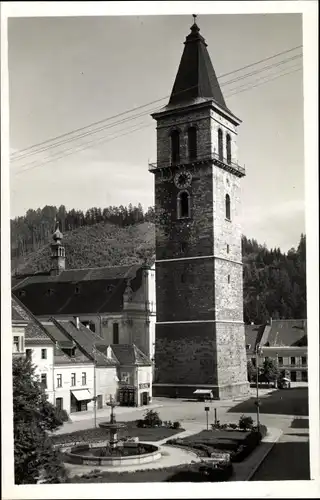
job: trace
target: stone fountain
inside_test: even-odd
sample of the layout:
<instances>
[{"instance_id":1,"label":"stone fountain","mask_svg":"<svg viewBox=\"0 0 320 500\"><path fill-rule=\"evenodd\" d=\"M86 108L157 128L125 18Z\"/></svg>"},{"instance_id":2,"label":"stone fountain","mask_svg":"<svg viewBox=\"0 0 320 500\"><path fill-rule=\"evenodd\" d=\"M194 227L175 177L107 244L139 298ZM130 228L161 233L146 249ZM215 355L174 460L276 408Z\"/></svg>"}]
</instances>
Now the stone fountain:
<instances>
[{"instance_id":1,"label":"stone fountain","mask_svg":"<svg viewBox=\"0 0 320 500\"><path fill-rule=\"evenodd\" d=\"M110 397L110 401L106 404L111 408L110 418L110 422L103 422L99 424L99 428L107 429L109 433L109 445L111 449L115 449L119 447L120 443L121 443L118 438L118 433L120 429L126 429L126 423L117 423L115 415L114 410L120 404Z\"/></svg>"},{"instance_id":2,"label":"stone fountain","mask_svg":"<svg viewBox=\"0 0 320 500\"><path fill-rule=\"evenodd\" d=\"M125 423L121 422L117 423L114 411L119 404L111 398L107 405L111 410L109 421L100 423L99 427L108 431L108 440L103 442L83 444L71 447L69 446L63 452L65 462L73 464L79 464L91 466L96 466L100 465L112 467L117 466L138 465L144 463L152 462L161 458L161 452L158 446L149 443L131 442L125 442L120 440L118 436L119 430L128 427Z\"/></svg>"}]
</instances>

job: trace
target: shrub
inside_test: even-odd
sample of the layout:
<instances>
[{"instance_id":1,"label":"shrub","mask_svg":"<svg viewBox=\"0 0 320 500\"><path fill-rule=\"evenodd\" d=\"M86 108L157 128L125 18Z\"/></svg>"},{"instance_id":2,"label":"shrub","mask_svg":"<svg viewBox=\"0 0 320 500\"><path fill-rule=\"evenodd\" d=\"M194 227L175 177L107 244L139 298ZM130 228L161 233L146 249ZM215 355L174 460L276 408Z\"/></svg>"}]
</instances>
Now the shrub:
<instances>
[{"instance_id":1,"label":"shrub","mask_svg":"<svg viewBox=\"0 0 320 500\"><path fill-rule=\"evenodd\" d=\"M228 428L228 424L224 423L226 424L221 424L220 427L221 430L224 430Z\"/></svg>"},{"instance_id":2,"label":"shrub","mask_svg":"<svg viewBox=\"0 0 320 500\"><path fill-rule=\"evenodd\" d=\"M145 415L143 421L144 419L144 423L149 427L157 427L162 425L162 422L157 412L153 410L148 410Z\"/></svg>"},{"instance_id":3,"label":"shrub","mask_svg":"<svg viewBox=\"0 0 320 500\"><path fill-rule=\"evenodd\" d=\"M217 423L211 424L212 431L213 430L217 430L221 428L220 421L215 422Z\"/></svg>"},{"instance_id":4,"label":"shrub","mask_svg":"<svg viewBox=\"0 0 320 500\"><path fill-rule=\"evenodd\" d=\"M63 422L68 422L69 420L69 416L66 410L62 409L58 410L57 411L57 415L59 419Z\"/></svg>"},{"instance_id":5,"label":"shrub","mask_svg":"<svg viewBox=\"0 0 320 500\"><path fill-rule=\"evenodd\" d=\"M230 429L235 430L238 428L238 425L234 423L230 423L229 426Z\"/></svg>"},{"instance_id":6,"label":"shrub","mask_svg":"<svg viewBox=\"0 0 320 500\"><path fill-rule=\"evenodd\" d=\"M167 427L171 429L173 425L171 421L169 420L167 423Z\"/></svg>"},{"instance_id":7,"label":"shrub","mask_svg":"<svg viewBox=\"0 0 320 500\"><path fill-rule=\"evenodd\" d=\"M240 429L245 431L247 430L251 430L253 427L253 421L252 417L248 416L242 415L239 420L239 427Z\"/></svg>"},{"instance_id":8,"label":"shrub","mask_svg":"<svg viewBox=\"0 0 320 500\"><path fill-rule=\"evenodd\" d=\"M261 435L261 438L264 438L267 434L267 427L264 425L262 423L259 427L259 431Z\"/></svg>"},{"instance_id":9,"label":"shrub","mask_svg":"<svg viewBox=\"0 0 320 500\"><path fill-rule=\"evenodd\" d=\"M181 425L179 421L175 421L173 424L173 429L177 429L181 428Z\"/></svg>"}]
</instances>

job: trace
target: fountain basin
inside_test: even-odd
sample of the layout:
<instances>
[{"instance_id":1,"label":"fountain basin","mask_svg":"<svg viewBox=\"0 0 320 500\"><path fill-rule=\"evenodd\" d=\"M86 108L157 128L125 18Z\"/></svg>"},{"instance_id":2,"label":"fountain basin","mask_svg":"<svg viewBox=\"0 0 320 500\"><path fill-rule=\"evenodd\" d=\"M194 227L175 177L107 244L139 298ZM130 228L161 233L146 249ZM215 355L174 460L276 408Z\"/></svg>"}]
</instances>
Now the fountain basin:
<instances>
[{"instance_id":1,"label":"fountain basin","mask_svg":"<svg viewBox=\"0 0 320 500\"><path fill-rule=\"evenodd\" d=\"M91 444L83 444L63 449L63 458L66 463L81 465L96 466L112 466L116 467L123 466L136 465L148 463L155 461L161 458L161 452L158 446L147 443L125 443L117 449L117 454L105 456L97 456L101 451L105 449L105 442L99 442ZM138 452L143 448L143 454Z\"/></svg>"}]
</instances>

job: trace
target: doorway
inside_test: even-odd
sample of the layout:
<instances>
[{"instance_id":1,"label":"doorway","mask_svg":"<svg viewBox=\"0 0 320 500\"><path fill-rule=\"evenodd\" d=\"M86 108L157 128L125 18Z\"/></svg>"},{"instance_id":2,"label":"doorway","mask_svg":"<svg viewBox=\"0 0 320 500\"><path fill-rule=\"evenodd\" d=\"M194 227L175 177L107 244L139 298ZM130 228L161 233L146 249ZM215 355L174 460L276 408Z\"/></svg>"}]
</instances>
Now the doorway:
<instances>
[{"instance_id":1,"label":"doorway","mask_svg":"<svg viewBox=\"0 0 320 500\"><path fill-rule=\"evenodd\" d=\"M97 398L97 409L102 409L103 405L103 402L102 395L98 395Z\"/></svg>"},{"instance_id":2,"label":"doorway","mask_svg":"<svg viewBox=\"0 0 320 500\"><path fill-rule=\"evenodd\" d=\"M291 371L291 380L292 382L296 382L297 378L297 376L296 371Z\"/></svg>"},{"instance_id":3,"label":"doorway","mask_svg":"<svg viewBox=\"0 0 320 500\"><path fill-rule=\"evenodd\" d=\"M147 392L142 392L140 396L140 402L142 406L148 405L149 401L149 393Z\"/></svg>"}]
</instances>

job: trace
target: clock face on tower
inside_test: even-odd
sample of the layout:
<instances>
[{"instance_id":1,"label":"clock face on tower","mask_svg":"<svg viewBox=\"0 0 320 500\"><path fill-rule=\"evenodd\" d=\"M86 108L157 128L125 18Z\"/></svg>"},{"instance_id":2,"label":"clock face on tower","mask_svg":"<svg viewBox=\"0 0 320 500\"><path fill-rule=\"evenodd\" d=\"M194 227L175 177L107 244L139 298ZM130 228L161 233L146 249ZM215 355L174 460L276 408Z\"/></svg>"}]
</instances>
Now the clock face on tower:
<instances>
[{"instance_id":1,"label":"clock face on tower","mask_svg":"<svg viewBox=\"0 0 320 500\"><path fill-rule=\"evenodd\" d=\"M190 186L192 180L192 176L190 172L185 171L183 172L179 172L175 175L174 180L174 182L176 186L178 189L182 189L186 188Z\"/></svg>"}]
</instances>

